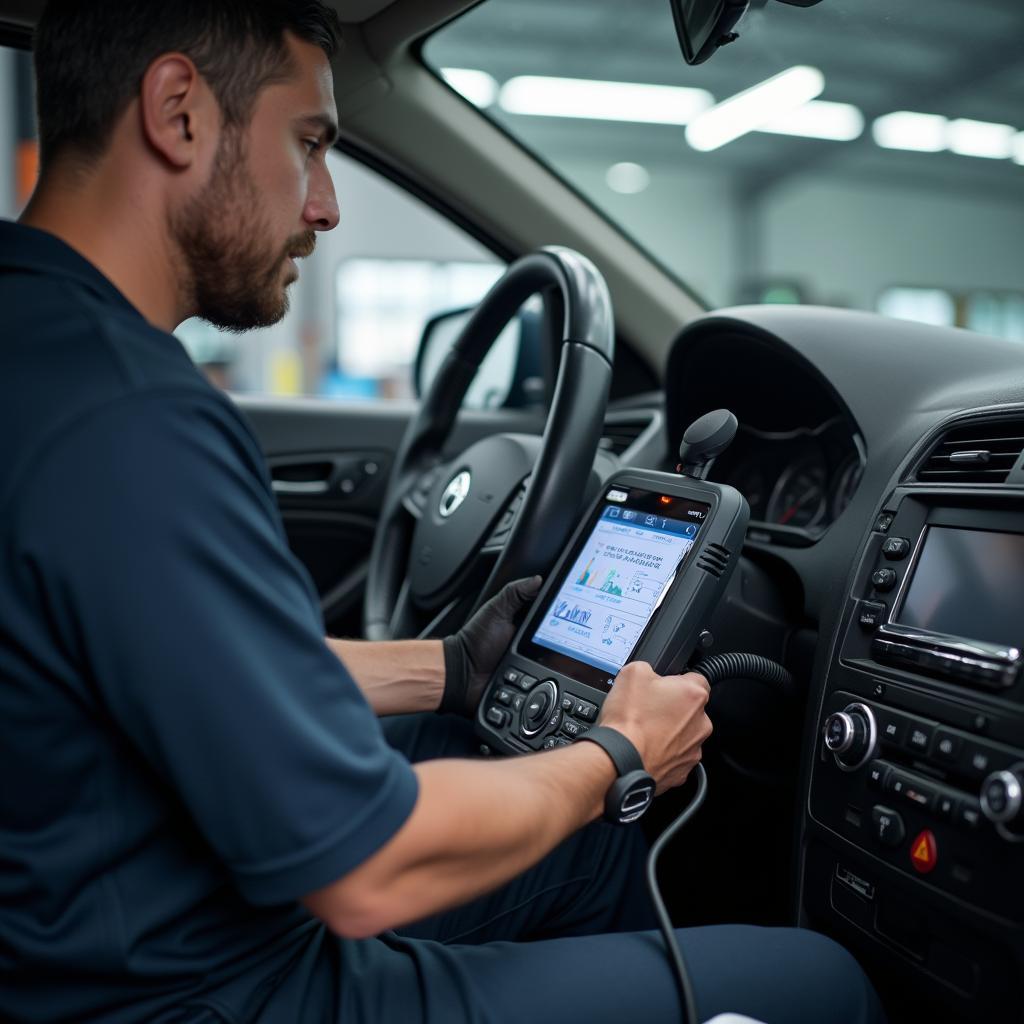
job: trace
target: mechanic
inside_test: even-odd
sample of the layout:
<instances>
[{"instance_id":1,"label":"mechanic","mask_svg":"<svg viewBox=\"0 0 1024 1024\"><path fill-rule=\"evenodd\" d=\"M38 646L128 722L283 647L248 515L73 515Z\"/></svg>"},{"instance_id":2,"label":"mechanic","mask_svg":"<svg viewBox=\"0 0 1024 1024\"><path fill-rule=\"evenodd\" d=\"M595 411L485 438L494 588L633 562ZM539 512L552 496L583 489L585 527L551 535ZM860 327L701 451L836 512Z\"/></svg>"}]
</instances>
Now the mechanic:
<instances>
[{"instance_id":1,"label":"mechanic","mask_svg":"<svg viewBox=\"0 0 1024 1024\"><path fill-rule=\"evenodd\" d=\"M443 641L326 642L312 581L288 550L259 448L238 410L200 376L170 330L190 315L236 331L280 320L296 263L340 217L324 157L337 132L330 63L340 32L336 16L314 0L53 1L38 24L35 51L42 177L20 224L0 224L0 447L0 1016L11 1021L603 1021L679 1019L676 989L642 884L642 833L595 822L616 770L595 742L514 760L476 760L469 716L538 580L509 585L456 635ZM728 1009L769 1021L871 1022L882 1019L872 988L846 951L810 931L719 926L680 931L703 1017ZM662 791L685 781L709 732L706 681L692 674L664 679L636 663L622 670L601 719L633 742Z\"/></svg>"}]
</instances>

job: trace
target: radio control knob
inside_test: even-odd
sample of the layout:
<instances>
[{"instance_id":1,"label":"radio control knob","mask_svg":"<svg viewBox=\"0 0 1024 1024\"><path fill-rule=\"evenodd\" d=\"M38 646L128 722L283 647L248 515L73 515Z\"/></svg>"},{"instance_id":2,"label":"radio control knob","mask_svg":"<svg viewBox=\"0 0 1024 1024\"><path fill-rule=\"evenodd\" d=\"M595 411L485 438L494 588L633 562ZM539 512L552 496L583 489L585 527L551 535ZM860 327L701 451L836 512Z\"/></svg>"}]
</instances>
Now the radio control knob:
<instances>
[{"instance_id":1,"label":"radio control knob","mask_svg":"<svg viewBox=\"0 0 1024 1024\"><path fill-rule=\"evenodd\" d=\"M1015 771L1003 770L994 772L987 776L982 784L980 799L982 811L989 820L998 824L1009 824L1017 819L1024 804L1024 780L1019 769Z\"/></svg>"},{"instance_id":2,"label":"radio control knob","mask_svg":"<svg viewBox=\"0 0 1024 1024\"><path fill-rule=\"evenodd\" d=\"M825 722L823 733L826 748L831 751L840 767L849 770L859 768L873 755L877 741L877 728L874 716L870 708L860 703L849 704L843 711L830 714Z\"/></svg>"}]
</instances>

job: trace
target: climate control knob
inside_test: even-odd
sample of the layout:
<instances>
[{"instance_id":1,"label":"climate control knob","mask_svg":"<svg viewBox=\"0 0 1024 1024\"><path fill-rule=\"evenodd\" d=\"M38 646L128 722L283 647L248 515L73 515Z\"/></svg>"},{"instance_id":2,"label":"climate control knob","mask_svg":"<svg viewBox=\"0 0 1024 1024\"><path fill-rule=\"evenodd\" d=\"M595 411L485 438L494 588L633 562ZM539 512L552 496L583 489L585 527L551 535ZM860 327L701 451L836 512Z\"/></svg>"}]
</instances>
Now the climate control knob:
<instances>
[{"instance_id":1,"label":"climate control knob","mask_svg":"<svg viewBox=\"0 0 1024 1024\"><path fill-rule=\"evenodd\" d=\"M997 824L1008 825L1018 819L1024 805L1024 778L1021 773L1021 766L1015 766L1015 770L1005 770L993 772L982 783L980 799L982 811L989 820Z\"/></svg>"},{"instance_id":2,"label":"climate control knob","mask_svg":"<svg viewBox=\"0 0 1024 1024\"><path fill-rule=\"evenodd\" d=\"M829 715L824 724L823 735L826 748L831 751L840 767L849 770L857 769L873 756L877 741L877 728L875 718L870 708L860 703L851 703L842 711Z\"/></svg>"}]
</instances>

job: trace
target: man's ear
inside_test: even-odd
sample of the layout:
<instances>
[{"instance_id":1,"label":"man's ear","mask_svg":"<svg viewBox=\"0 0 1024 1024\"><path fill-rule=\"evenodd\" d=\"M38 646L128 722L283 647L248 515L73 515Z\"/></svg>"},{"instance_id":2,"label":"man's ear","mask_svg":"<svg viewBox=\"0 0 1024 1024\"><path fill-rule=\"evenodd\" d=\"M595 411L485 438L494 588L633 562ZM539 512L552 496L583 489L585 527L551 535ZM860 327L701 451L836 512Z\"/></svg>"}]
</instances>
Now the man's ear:
<instances>
[{"instance_id":1,"label":"man's ear","mask_svg":"<svg viewBox=\"0 0 1024 1024\"><path fill-rule=\"evenodd\" d=\"M140 94L140 108L143 134L150 146L174 168L185 169L195 162L202 146L217 130L213 97L191 59L181 53L168 53L159 57L149 66L142 79Z\"/></svg>"}]
</instances>

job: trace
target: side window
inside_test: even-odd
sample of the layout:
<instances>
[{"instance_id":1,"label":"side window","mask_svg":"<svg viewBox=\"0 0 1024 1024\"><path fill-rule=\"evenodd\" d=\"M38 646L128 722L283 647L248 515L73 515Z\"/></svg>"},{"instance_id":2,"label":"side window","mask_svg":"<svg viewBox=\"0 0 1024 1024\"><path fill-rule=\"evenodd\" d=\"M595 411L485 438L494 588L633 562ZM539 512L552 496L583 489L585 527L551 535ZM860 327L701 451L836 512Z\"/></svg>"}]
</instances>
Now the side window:
<instances>
[{"instance_id":1,"label":"side window","mask_svg":"<svg viewBox=\"0 0 1024 1024\"><path fill-rule=\"evenodd\" d=\"M300 278L290 289L290 311L279 324L238 336L221 332L204 322L191 319L176 331L191 355L215 383L235 392L335 398L402 399L413 395L412 374L421 332L428 319L441 312L475 304L505 268L493 254L422 202L346 155L333 151L327 156L340 206L341 223L334 231L319 234L315 253L300 264Z\"/></svg>"},{"instance_id":2,"label":"side window","mask_svg":"<svg viewBox=\"0 0 1024 1024\"><path fill-rule=\"evenodd\" d=\"M505 267L493 254L424 203L352 159L334 150L327 155L342 214L339 228L319 235L315 253L300 264L300 278L290 289L290 312L278 325L240 335L226 334L199 320L186 321L176 332L198 365L217 386L244 393L378 399L407 398L413 394L412 372L421 332L427 321L440 312L475 305ZM31 194L37 171L37 152L30 54L0 46L0 217L16 217Z\"/></svg>"}]
</instances>

